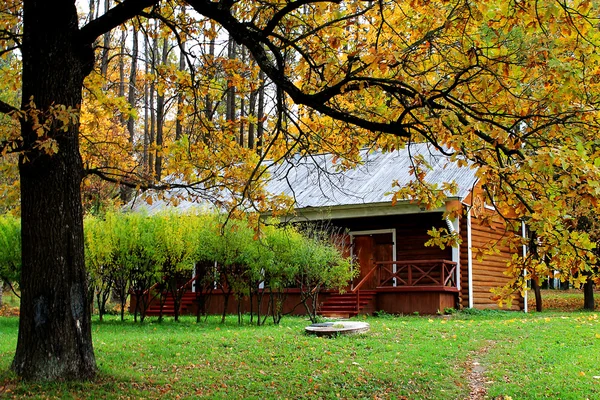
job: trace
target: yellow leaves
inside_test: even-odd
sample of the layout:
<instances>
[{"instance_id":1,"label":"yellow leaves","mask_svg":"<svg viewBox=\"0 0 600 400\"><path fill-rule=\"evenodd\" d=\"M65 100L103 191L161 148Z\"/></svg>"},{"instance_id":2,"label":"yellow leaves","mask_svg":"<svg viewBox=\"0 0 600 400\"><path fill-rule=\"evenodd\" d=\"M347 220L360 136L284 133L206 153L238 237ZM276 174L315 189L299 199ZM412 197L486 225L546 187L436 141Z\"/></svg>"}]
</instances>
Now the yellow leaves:
<instances>
[{"instance_id":1,"label":"yellow leaves","mask_svg":"<svg viewBox=\"0 0 600 400\"><path fill-rule=\"evenodd\" d=\"M341 41L339 37L330 37L328 40L328 42L331 48L336 49L337 49L340 47L341 43Z\"/></svg>"},{"instance_id":2,"label":"yellow leaves","mask_svg":"<svg viewBox=\"0 0 600 400\"><path fill-rule=\"evenodd\" d=\"M445 228L433 228L427 231L430 238L424 245L429 247L436 246L443 250L446 246L453 247L458 247L461 241L460 235L456 232L450 232Z\"/></svg>"},{"instance_id":3,"label":"yellow leaves","mask_svg":"<svg viewBox=\"0 0 600 400\"><path fill-rule=\"evenodd\" d=\"M48 138L47 139L39 140L35 143L34 148L41 150L45 153L49 155L51 155L56 154L59 150L58 144L55 139Z\"/></svg>"}]
</instances>

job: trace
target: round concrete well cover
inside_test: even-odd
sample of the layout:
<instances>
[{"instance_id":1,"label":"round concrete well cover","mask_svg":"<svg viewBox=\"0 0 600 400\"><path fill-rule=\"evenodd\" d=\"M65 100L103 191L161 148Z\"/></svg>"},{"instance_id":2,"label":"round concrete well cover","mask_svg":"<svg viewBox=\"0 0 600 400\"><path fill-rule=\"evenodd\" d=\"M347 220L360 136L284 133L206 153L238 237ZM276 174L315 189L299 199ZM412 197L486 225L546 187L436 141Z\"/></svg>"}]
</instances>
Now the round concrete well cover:
<instances>
[{"instance_id":1,"label":"round concrete well cover","mask_svg":"<svg viewBox=\"0 0 600 400\"><path fill-rule=\"evenodd\" d=\"M339 334L354 334L366 332L370 329L370 325L366 322L346 321L338 321L336 322L317 323L306 327L305 330L307 333L314 334L318 336L331 336Z\"/></svg>"}]
</instances>

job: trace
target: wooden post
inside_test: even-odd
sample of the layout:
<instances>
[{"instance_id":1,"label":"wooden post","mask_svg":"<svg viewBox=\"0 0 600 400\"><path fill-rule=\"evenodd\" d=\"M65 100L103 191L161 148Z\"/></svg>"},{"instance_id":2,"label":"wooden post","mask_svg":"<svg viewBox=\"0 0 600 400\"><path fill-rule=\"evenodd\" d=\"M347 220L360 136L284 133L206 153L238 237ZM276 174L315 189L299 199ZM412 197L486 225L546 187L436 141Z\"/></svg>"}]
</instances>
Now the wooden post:
<instances>
[{"instance_id":1,"label":"wooden post","mask_svg":"<svg viewBox=\"0 0 600 400\"><path fill-rule=\"evenodd\" d=\"M445 286L445 261L442 260L441 265L441 282L440 282L442 286Z\"/></svg>"}]
</instances>

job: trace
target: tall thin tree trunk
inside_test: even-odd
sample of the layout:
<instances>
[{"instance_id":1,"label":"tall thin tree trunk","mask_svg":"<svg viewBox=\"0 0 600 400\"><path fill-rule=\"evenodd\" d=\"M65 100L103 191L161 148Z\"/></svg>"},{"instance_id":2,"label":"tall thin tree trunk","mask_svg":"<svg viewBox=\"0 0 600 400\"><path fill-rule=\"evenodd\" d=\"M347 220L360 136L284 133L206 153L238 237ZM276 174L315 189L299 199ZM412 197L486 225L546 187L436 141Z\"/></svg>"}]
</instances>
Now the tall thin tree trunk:
<instances>
[{"instance_id":1,"label":"tall thin tree trunk","mask_svg":"<svg viewBox=\"0 0 600 400\"><path fill-rule=\"evenodd\" d=\"M584 293L584 302L583 309L592 311L595 309L594 292L594 281L591 274L587 274L587 280L584 285L583 289Z\"/></svg>"},{"instance_id":2,"label":"tall thin tree trunk","mask_svg":"<svg viewBox=\"0 0 600 400\"><path fill-rule=\"evenodd\" d=\"M111 38L110 33L106 32L103 36L103 45L101 59L101 63L100 70L101 76L105 77L107 76L109 57L110 40ZM110 6L110 0L105 0L104 5L104 11L105 13L109 10ZM98 8L97 12L99 10L99 6ZM96 19L97 17L99 15L96 15Z\"/></svg>"},{"instance_id":3,"label":"tall thin tree trunk","mask_svg":"<svg viewBox=\"0 0 600 400\"><path fill-rule=\"evenodd\" d=\"M261 85L259 89L257 119L258 119L257 126L257 144L256 148L258 154L262 154L263 137L264 127L264 114L265 92L265 74L261 71L259 74L259 78Z\"/></svg>"},{"instance_id":4,"label":"tall thin tree trunk","mask_svg":"<svg viewBox=\"0 0 600 400\"><path fill-rule=\"evenodd\" d=\"M163 137L165 110L165 99L164 92L160 92L157 97L157 105L156 140L156 147L155 170L155 174L156 180L160 180L162 176L162 155ZM161 65L166 65L167 61L169 42L167 38L163 38L163 43Z\"/></svg>"},{"instance_id":5,"label":"tall thin tree trunk","mask_svg":"<svg viewBox=\"0 0 600 400\"><path fill-rule=\"evenodd\" d=\"M136 26L134 22L133 27L132 52L132 59L130 73L128 93L128 102L131 108L135 110L136 104L136 95L137 73L138 44L138 34ZM127 126L129 134L129 141L132 145L134 141L134 136L135 120L131 114L127 122Z\"/></svg>"},{"instance_id":6,"label":"tall thin tree trunk","mask_svg":"<svg viewBox=\"0 0 600 400\"><path fill-rule=\"evenodd\" d=\"M244 133L245 125L244 121L245 113L245 96L242 92L240 95L240 125L239 142L240 146L245 147ZM241 60L244 65L246 62L246 51L245 47L242 47L241 56Z\"/></svg>"},{"instance_id":7,"label":"tall thin tree trunk","mask_svg":"<svg viewBox=\"0 0 600 400\"><path fill-rule=\"evenodd\" d=\"M257 91L251 91L249 98L249 106L248 115L249 119L248 130L248 148L253 149L254 147L255 135L255 131L256 123L251 121L256 118L256 109Z\"/></svg>"},{"instance_id":8,"label":"tall thin tree trunk","mask_svg":"<svg viewBox=\"0 0 600 400\"><path fill-rule=\"evenodd\" d=\"M125 96L125 64L126 42L126 31L122 29L121 35L119 60L119 75L118 96L122 98ZM121 112L120 116L120 120L123 125L126 122L125 115Z\"/></svg>"},{"instance_id":9,"label":"tall thin tree trunk","mask_svg":"<svg viewBox=\"0 0 600 400\"><path fill-rule=\"evenodd\" d=\"M235 103L236 99L236 89L231 80L228 80L228 86L226 96L226 120L232 123L235 119L236 105ZM231 60L236 57L236 44L233 38L230 38L228 44L228 58Z\"/></svg>"},{"instance_id":10,"label":"tall thin tree trunk","mask_svg":"<svg viewBox=\"0 0 600 400\"><path fill-rule=\"evenodd\" d=\"M208 121L212 120L213 116L213 102L210 94L206 94L205 99L205 116ZM214 64L215 48L215 40L214 38L210 40L208 53L209 57L209 63ZM211 70L213 66L211 64L210 68Z\"/></svg>"},{"instance_id":11,"label":"tall thin tree trunk","mask_svg":"<svg viewBox=\"0 0 600 400\"><path fill-rule=\"evenodd\" d=\"M89 0L89 6L88 21L93 21L91 20L95 19L96 7L97 0Z\"/></svg>"},{"instance_id":12,"label":"tall thin tree trunk","mask_svg":"<svg viewBox=\"0 0 600 400\"><path fill-rule=\"evenodd\" d=\"M150 86L150 127L149 144L150 148L148 160L149 170L149 174L150 176L154 175L154 151L153 146L155 145L156 125L156 111L154 101L156 83L158 48L158 39L154 38L151 53L151 71L154 76ZM155 24L155 29L158 30L158 23Z\"/></svg>"},{"instance_id":13,"label":"tall thin tree trunk","mask_svg":"<svg viewBox=\"0 0 600 400\"><path fill-rule=\"evenodd\" d=\"M175 134L175 141L179 140L183 135L183 126L182 122L184 118L184 97L183 93L184 87L180 84L178 88L177 101L177 114ZM179 71L182 72L186 71L185 54L185 42L182 42L180 46L179 65ZM181 10L182 18L185 18L185 8L183 5Z\"/></svg>"},{"instance_id":14,"label":"tall thin tree trunk","mask_svg":"<svg viewBox=\"0 0 600 400\"><path fill-rule=\"evenodd\" d=\"M50 156L36 146L38 138L30 118L21 122L21 130L26 157L21 156L19 163L21 196L22 246L21 303L18 339L12 369L22 378L41 380L90 379L96 374L96 365L91 337L91 318L87 300L87 277L84 259L83 214L80 189L83 172L82 160L79 151L79 125L75 123L67 126L65 132L59 123L51 123L47 135L57 141L60 151ZM61 104L78 110L81 106L83 80L93 67L94 57L91 45L85 46L78 41L78 14L73 3L25 0L23 4L24 35L21 50L23 63L22 86L22 109L29 109L29 99L34 98L36 107L44 115L50 106Z\"/></svg>"},{"instance_id":15,"label":"tall thin tree trunk","mask_svg":"<svg viewBox=\"0 0 600 400\"><path fill-rule=\"evenodd\" d=\"M149 157L150 135L149 129L150 129L149 115L150 103L150 95L149 91L148 78L150 70L149 56L148 36L144 36L144 48L145 68L144 93L144 137L143 160L143 168L145 174L149 174L150 169L149 166Z\"/></svg>"}]
</instances>

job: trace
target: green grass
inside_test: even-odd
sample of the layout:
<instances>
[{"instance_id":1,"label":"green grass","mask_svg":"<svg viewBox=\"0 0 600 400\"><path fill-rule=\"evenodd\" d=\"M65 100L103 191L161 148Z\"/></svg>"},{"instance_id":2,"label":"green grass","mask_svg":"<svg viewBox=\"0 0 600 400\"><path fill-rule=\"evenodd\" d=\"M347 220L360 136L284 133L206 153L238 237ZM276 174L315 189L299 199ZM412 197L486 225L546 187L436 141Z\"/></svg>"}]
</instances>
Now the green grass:
<instances>
[{"instance_id":1,"label":"green grass","mask_svg":"<svg viewBox=\"0 0 600 400\"><path fill-rule=\"evenodd\" d=\"M449 319L424 317L368 318L372 331L361 336L344 336L330 339L307 336L302 331L309 322L300 318L285 318L280 326L238 326L235 317L222 326L215 317L197 325L191 318L178 323L171 322L138 324L113 320L93 323L94 342L100 373L93 383L21 383L8 370L16 343L18 318L0 318L0 397L77 398L257 398L363 398L460 399L468 397L467 361L475 356L485 369L489 398L504 395L517 399L558 398L565 399L600 398L600 344L600 320L597 313L549 313L528 315L506 312L480 312L472 315L458 314ZM487 352L477 353L487 347Z\"/></svg>"},{"instance_id":2,"label":"green grass","mask_svg":"<svg viewBox=\"0 0 600 400\"><path fill-rule=\"evenodd\" d=\"M5 305L9 307L18 307L20 303L20 299L12 293L13 292L6 289L3 291L3 295L2 299L3 305Z\"/></svg>"}]
</instances>

